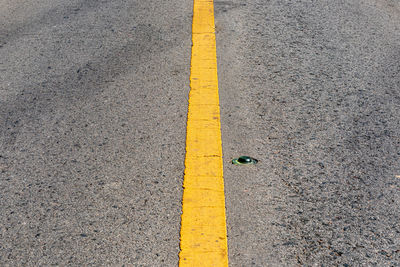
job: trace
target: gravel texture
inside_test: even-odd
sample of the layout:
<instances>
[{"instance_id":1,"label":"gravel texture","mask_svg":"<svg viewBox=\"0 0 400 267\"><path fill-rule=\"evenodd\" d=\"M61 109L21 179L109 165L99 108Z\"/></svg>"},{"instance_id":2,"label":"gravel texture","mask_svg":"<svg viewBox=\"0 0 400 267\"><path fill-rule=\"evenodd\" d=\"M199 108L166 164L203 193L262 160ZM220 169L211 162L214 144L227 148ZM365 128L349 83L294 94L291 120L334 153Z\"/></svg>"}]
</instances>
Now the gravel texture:
<instances>
[{"instance_id":1,"label":"gravel texture","mask_svg":"<svg viewBox=\"0 0 400 267\"><path fill-rule=\"evenodd\" d=\"M216 1L217 40L222 118L222 129L225 163L225 183L227 210L229 258L231 266L400 266L400 88L400 5L398 1L355 0L351 1L290 1L278 0L256 1ZM250 155L260 160L256 166L237 166L230 164L230 160L241 155Z\"/></svg>"},{"instance_id":2,"label":"gravel texture","mask_svg":"<svg viewBox=\"0 0 400 267\"><path fill-rule=\"evenodd\" d=\"M185 149L186 121L191 35L191 1L128 1L124 0L106 1L38 1L3 1L1 5L0 36L0 219L0 266L121 266L125 265L144 266L175 266L178 261L182 184Z\"/></svg>"}]
</instances>

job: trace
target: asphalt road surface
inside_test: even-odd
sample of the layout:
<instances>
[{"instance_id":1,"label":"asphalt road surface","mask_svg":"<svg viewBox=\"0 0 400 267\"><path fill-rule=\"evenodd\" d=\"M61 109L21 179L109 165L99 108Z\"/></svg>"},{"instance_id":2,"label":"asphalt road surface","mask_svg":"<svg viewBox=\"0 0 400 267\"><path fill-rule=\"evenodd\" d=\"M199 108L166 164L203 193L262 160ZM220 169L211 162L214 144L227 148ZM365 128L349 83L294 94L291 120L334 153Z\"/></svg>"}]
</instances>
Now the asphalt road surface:
<instances>
[{"instance_id":1,"label":"asphalt road surface","mask_svg":"<svg viewBox=\"0 0 400 267\"><path fill-rule=\"evenodd\" d=\"M178 262L182 185L184 167L187 102L189 89L192 1L86 0L0 0L0 266L176 266ZM215 11L223 148L229 260L231 266L400 266L400 3L396 0L296 0L215 1ZM235 166L230 163L231 158L248 154L260 160L255 166Z\"/></svg>"},{"instance_id":2,"label":"asphalt road surface","mask_svg":"<svg viewBox=\"0 0 400 267\"><path fill-rule=\"evenodd\" d=\"M10 1L1 7L1 56L1 117L0 254L1 265L16 266L120 266L124 264L155 266L173 266L178 262L182 179L184 164L188 83L190 60L192 3L188 1L97 1L85 0L61 1Z\"/></svg>"}]
</instances>

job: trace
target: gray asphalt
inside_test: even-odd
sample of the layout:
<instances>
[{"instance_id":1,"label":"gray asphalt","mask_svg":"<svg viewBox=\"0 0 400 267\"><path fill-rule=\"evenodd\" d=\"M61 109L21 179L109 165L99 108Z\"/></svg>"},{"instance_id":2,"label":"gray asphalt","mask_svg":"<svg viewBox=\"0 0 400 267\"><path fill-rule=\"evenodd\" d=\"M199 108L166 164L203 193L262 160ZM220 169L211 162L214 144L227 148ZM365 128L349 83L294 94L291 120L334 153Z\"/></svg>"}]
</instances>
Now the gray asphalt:
<instances>
[{"instance_id":1,"label":"gray asphalt","mask_svg":"<svg viewBox=\"0 0 400 267\"><path fill-rule=\"evenodd\" d=\"M0 8L0 266L176 266L178 262L182 183L184 166L187 100L189 89L192 1L86 0L1 0ZM215 1L215 7L224 162L224 168L230 266L400 266L400 2L393 0L362 0L340 1L285 0ZM234 166L230 159L241 155L250 155L260 160L256 166Z\"/></svg>"},{"instance_id":2,"label":"gray asphalt","mask_svg":"<svg viewBox=\"0 0 400 267\"><path fill-rule=\"evenodd\" d=\"M188 1L94 1L90 0L56 1L2 1L0 11L0 148L0 266L122 266L123 264L140 266L175 266L178 262L181 201L185 148L187 100L190 59L192 3Z\"/></svg>"},{"instance_id":3,"label":"gray asphalt","mask_svg":"<svg viewBox=\"0 0 400 267\"><path fill-rule=\"evenodd\" d=\"M224 171L226 192L229 258L231 266L400 266L400 178L395 177L400 174L400 2L391 0L309 1L255 1L216 1L216 15L223 144L225 163ZM239 155L248 155L260 159L258 165L252 167L232 166L229 161Z\"/></svg>"}]
</instances>

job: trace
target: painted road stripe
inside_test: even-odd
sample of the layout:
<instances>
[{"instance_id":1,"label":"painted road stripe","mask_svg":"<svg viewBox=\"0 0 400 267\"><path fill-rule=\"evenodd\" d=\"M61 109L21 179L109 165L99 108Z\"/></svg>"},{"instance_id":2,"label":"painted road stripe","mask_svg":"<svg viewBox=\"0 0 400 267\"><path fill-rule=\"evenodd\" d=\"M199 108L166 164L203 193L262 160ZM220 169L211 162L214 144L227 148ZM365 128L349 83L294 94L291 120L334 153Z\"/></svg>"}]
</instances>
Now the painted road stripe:
<instances>
[{"instance_id":1,"label":"painted road stripe","mask_svg":"<svg viewBox=\"0 0 400 267\"><path fill-rule=\"evenodd\" d=\"M191 69L187 130L184 186L182 205L180 255L179 266L228 266L227 239L226 229L222 153L222 147L220 125L220 116L217 69L213 0L194 0L192 35L192 46Z\"/></svg>"}]
</instances>

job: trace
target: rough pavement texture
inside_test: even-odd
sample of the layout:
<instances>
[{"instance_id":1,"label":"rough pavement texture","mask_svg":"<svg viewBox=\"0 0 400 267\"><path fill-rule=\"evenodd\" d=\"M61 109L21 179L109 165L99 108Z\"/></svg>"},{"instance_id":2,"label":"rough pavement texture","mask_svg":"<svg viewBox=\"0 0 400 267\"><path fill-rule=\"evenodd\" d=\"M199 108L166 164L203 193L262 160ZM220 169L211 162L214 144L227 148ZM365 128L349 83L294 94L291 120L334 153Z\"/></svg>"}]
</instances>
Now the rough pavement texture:
<instances>
[{"instance_id":1,"label":"rough pavement texture","mask_svg":"<svg viewBox=\"0 0 400 267\"><path fill-rule=\"evenodd\" d=\"M124 264L155 266L174 266L178 261L182 184L184 161L191 36L191 1L78 1L2 1L0 11L0 244L0 266L120 266Z\"/></svg>"},{"instance_id":2,"label":"rough pavement texture","mask_svg":"<svg viewBox=\"0 0 400 267\"><path fill-rule=\"evenodd\" d=\"M59 0L3 0L0 4L0 230L0 266L68 265L73 266L104 265L175 266L178 260L181 187L183 172L190 53L191 1ZM400 165L399 161L400 123L400 5L396 0L308 1L273 0L215 1L223 137L230 266L399 266ZM229 160L240 155L249 155L261 160L256 166L232 166Z\"/></svg>"},{"instance_id":3,"label":"rough pavement texture","mask_svg":"<svg viewBox=\"0 0 400 267\"><path fill-rule=\"evenodd\" d=\"M216 8L217 40L225 170L224 168L227 211L229 258L231 266L400 266L400 160L400 3L392 0L306 1L273 0L269 1L217 1ZM231 159L241 155L250 155L260 160L257 166L235 166L229 163Z\"/></svg>"}]
</instances>

